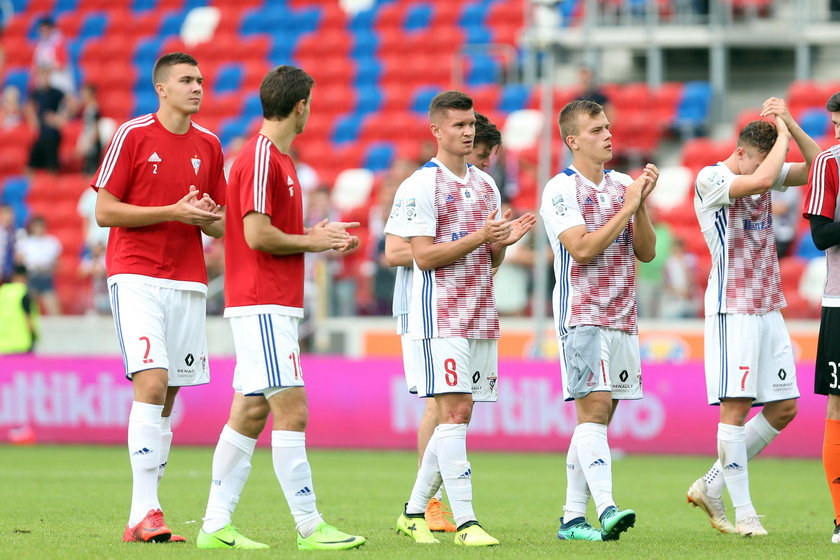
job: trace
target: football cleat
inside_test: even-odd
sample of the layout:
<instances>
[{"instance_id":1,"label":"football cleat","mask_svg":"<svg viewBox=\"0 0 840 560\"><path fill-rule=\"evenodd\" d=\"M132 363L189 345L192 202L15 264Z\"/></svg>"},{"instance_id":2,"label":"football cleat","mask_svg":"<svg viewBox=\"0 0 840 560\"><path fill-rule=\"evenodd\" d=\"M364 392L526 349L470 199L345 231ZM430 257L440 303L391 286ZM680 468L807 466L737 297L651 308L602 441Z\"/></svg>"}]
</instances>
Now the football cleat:
<instances>
[{"instance_id":1,"label":"football cleat","mask_svg":"<svg viewBox=\"0 0 840 560\"><path fill-rule=\"evenodd\" d=\"M162 511L159 509L154 510L149 510L146 515L138 524L133 527L126 526L123 537L123 542L165 542L170 540L172 533L169 527L165 524Z\"/></svg>"},{"instance_id":2,"label":"football cleat","mask_svg":"<svg viewBox=\"0 0 840 560\"><path fill-rule=\"evenodd\" d=\"M297 535L298 550L342 550L355 548L364 545L366 541L365 537L350 535L345 533L330 525L325 522L321 522L312 534L307 537L303 537L299 532Z\"/></svg>"},{"instance_id":3,"label":"football cleat","mask_svg":"<svg viewBox=\"0 0 840 560\"><path fill-rule=\"evenodd\" d=\"M170 538L167 542L170 543L184 543L186 542L186 538L180 535L172 534Z\"/></svg>"},{"instance_id":4,"label":"football cleat","mask_svg":"<svg viewBox=\"0 0 840 560\"><path fill-rule=\"evenodd\" d=\"M232 524L229 523L221 529L211 533L207 533L201 529L196 540L196 546L200 549L244 549L248 550L261 549L270 549L269 545L249 539L241 534Z\"/></svg>"},{"instance_id":5,"label":"football cleat","mask_svg":"<svg viewBox=\"0 0 840 560\"><path fill-rule=\"evenodd\" d=\"M446 505L436 498L432 498L429 502L424 515L427 524L430 531L445 532L456 532L456 527L453 522L451 512Z\"/></svg>"},{"instance_id":6,"label":"football cleat","mask_svg":"<svg viewBox=\"0 0 840 560\"><path fill-rule=\"evenodd\" d=\"M831 542L835 544L840 544L840 525L837 525L836 520L834 530L832 537Z\"/></svg>"},{"instance_id":7,"label":"football cleat","mask_svg":"<svg viewBox=\"0 0 840 560\"><path fill-rule=\"evenodd\" d=\"M498 540L490 535L476 522L472 521L464 524L457 532L454 539L456 545L476 547L483 546L494 546L499 544Z\"/></svg>"},{"instance_id":8,"label":"football cleat","mask_svg":"<svg viewBox=\"0 0 840 560\"><path fill-rule=\"evenodd\" d=\"M439 544L440 541L432 535L426 522L423 516L416 516L408 517L404 512L398 518L396 522L396 531L412 538L417 544Z\"/></svg>"},{"instance_id":9,"label":"football cleat","mask_svg":"<svg viewBox=\"0 0 840 560\"><path fill-rule=\"evenodd\" d=\"M586 521L584 517L579 517L571 520L567 523L561 519L561 525L557 535L558 539L563 540L603 541L603 537L601 531L595 528Z\"/></svg>"},{"instance_id":10,"label":"football cleat","mask_svg":"<svg viewBox=\"0 0 840 560\"><path fill-rule=\"evenodd\" d=\"M609 506L599 517L602 535L602 540L618 540L621 533L634 526L636 519L636 515L634 511L629 509L625 510L619 510L614 506Z\"/></svg>"},{"instance_id":11,"label":"football cleat","mask_svg":"<svg viewBox=\"0 0 840 560\"><path fill-rule=\"evenodd\" d=\"M715 529L723 533L736 533L736 527L726 518L725 506L721 497L715 498L708 494L708 484L704 478L700 478L691 485L687 492L687 500L694 507L699 507L709 516L711 525Z\"/></svg>"},{"instance_id":12,"label":"football cleat","mask_svg":"<svg viewBox=\"0 0 840 560\"><path fill-rule=\"evenodd\" d=\"M737 533L745 537L760 536L765 536L769 534L761 525L758 514L751 514L736 522L736 527Z\"/></svg>"}]
</instances>

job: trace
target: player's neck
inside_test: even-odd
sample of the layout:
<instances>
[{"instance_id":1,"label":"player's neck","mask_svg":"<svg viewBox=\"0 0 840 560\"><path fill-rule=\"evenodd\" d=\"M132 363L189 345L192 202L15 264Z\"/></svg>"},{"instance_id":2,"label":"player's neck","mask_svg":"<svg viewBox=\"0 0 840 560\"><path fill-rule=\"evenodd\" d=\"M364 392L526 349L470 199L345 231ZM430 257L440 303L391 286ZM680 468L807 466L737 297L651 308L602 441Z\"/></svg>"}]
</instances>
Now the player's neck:
<instances>
[{"instance_id":1,"label":"player's neck","mask_svg":"<svg viewBox=\"0 0 840 560\"><path fill-rule=\"evenodd\" d=\"M573 165L581 175L594 184L599 185L603 180L605 174L604 167L604 163L599 163L592 161L583 160L578 158L573 158Z\"/></svg>"},{"instance_id":2,"label":"player's neck","mask_svg":"<svg viewBox=\"0 0 840 560\"><path fill-rule=\"evenodd\" d=\"M462 155L451 154L442 150L439 150L435 157L451 172L460 178L464 178L467 173L467 166L466 157Z\"/></svg>"},{"instance_id":3,"label":"player's neck","mask_svg":"<svg viewBox=\"0 0 840 560\"><path fill-rule=\"evenodd\" d=\"M163 105L162 105L156 114L157 119L166 130L174 134L185 134L190 131L191 121L191 114L188 114L173 110Z\"/></svg>"},{"instance_id":4,"label":"player's neck","mask_svg":"<svg viewBox=\"0 0 840 560\"><path fill-rule=\"evenodd\" d=\"M722 162L734 175L741 175L738 163L738 159L736 153L733 152L727 159Z\"/></svg>"},{"instance_id":5,"label":"player's neck","mask_svg":"<svg viewBox=\"0 0 840 560\"><path fill-rule=\"evenodd\" d=\"M259 132L261 134L269 139L281 153L288 154L292 142L297 134L294 122L288 118L281 121L264 120Z\"/></svg>"}]
</instances>

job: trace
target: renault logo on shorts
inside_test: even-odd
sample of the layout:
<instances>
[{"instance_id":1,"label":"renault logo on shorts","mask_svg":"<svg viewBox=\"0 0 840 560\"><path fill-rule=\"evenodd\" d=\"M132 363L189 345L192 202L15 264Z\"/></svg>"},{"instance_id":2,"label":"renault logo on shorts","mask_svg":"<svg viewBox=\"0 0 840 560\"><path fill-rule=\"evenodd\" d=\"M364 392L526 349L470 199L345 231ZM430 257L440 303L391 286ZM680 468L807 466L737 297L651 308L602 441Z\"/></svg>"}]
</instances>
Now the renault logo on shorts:
<instances>
[{"instance_id":1,"label":"renault logo on shorts","mask_svg":"<svg viewBox=\"0 0 840 560\"><path fill-rule=\"evenodd\" d=\"M185 362L188 367L193 365L194 361L194 358L192 354L188 354L185 359Z\"/></svg>"},{"instance_id":2,"label":"renault logo on shorts","mask_svg":"<svg viewBox=\"0 0 840 560\"><path fill-rule=\"evenodd\" d=\"M623 370L619 375L619 380L620 378L621 382L626 382L629 376L628 372L627 370Z\"/></svg>"},{"instance_id":3,"label":"renault logo on shorts","mask_svg":"<svg viewBox=\"0 0 840 560\"><path fill-rule=\"evenodd\" d=\"M778 373L778 378L779 376L780 380L785 380L787 375L785 370L784 369L780 369Z\"/></svg>"},{"instance_id":4,"label":"renault logo on shorts","mask_svg":"<svg viewBox=\"0 0 840 560\"><path fill-rule=\"evenodd\" d=\"M481 372L477 371L473 374L472 379L473 383L478 383L480 379L480 373Z\"/></svg>"}]
</instances>

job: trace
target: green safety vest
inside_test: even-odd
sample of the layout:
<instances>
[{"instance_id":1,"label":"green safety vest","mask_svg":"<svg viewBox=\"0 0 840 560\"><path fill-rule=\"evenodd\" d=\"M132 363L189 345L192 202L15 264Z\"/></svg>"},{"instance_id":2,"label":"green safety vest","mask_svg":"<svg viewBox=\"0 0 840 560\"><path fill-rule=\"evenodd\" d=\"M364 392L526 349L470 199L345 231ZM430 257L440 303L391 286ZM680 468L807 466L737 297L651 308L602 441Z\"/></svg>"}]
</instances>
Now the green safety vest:
<instances>
[{"instance_id":1,"label":"green safety vest","mask_svg":"<svg viewBox=\"0 0 840 560\"><path fill-rule=\"evenodd\" d=\"M28 290L26 284L17 282L11 282L0 285L0 354L13 354L29 352L32 348L33 338L27 319L27 314L23 307L23 299ZM34 321L36 314L33 307L32 317ZM33 300L32 305L36 305Z\"/></svg>"}]
</instances>

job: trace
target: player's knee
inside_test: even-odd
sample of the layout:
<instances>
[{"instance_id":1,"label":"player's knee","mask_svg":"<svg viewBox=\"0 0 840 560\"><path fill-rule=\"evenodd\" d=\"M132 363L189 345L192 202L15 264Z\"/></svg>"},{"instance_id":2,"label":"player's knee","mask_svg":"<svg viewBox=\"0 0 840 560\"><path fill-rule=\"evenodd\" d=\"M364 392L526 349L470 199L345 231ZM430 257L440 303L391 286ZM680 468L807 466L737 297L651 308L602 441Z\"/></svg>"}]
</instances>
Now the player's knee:
<instances>
[{"instance_id":1,"label":"player's knee","mask_svg":"<svg viewBox=\"0 0 840 560\"><path fill-rule=\"evenodd\" d=\"M469 402L455 407L448 411L447 417L445 423L458 424L468 424L471 419L472 408Z\"/></svg>"},{"instance_id":2,"label":"player's knee","mask_svg":"<svg viewBox=\"0 0 840 560\"><path fill-rule=\"evenodd\" d=\"M796 400L790 400L782 403L778 408L775 415L775 422L772 423L776 429L780 430L787 426L795 417L798 410Z\"/></svg>"}]
</instances>

